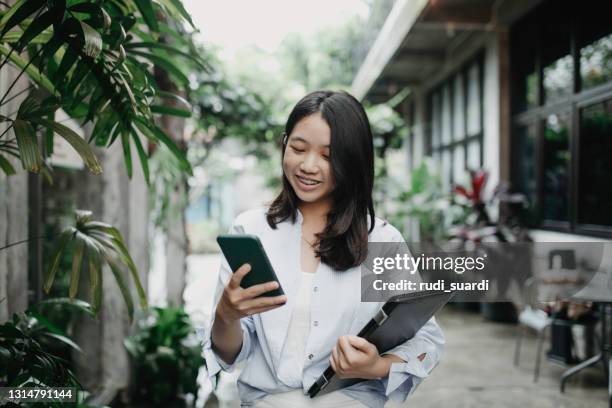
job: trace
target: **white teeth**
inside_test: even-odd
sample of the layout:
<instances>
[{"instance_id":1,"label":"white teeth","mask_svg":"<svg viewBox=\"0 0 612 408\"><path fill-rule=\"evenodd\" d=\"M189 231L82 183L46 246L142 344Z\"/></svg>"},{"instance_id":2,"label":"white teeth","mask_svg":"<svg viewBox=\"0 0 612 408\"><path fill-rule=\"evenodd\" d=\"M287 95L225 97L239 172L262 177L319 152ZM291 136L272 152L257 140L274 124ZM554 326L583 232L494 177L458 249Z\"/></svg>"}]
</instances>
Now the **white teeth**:
<instances>
[{"instance_id":1,"label":"white teeth","mask_svg":"<svg viewBox=\"0 0 612 408\"><path fill-rule=\"evenodd\" d=\"M315 181L306 179L298 176L298 177L304 184L311 185L319 184L319 181Z\"/></svg>"}]
</instances>

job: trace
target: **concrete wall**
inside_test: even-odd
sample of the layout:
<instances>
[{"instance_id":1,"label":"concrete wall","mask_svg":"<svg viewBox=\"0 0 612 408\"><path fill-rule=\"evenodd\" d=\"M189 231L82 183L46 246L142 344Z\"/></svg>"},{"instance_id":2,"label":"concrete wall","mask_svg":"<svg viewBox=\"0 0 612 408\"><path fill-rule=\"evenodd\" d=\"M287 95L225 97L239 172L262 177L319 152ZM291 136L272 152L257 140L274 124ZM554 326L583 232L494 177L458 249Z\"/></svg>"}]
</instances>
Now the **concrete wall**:
<instances>
[{"instance_id":1,"label":"concrete wall","mask_svg":"<svg viewBox=\"0 0 612 408\"><path fill-rule=\"evenodd\" d=\"M7 177L0 171L0 248L9 244L28 239L28 172L21 169L21 163L17 160L9 158L18 174ZM6 321L15 313L23 312L27 307L28 299L28 244L24 243L0 251L0 322ZM18 72L10 66L4 66L0 72L0 99L16 77ZM16 111L25 96L21 96L0 107L0 113L8 115ZM13 95L28 86L27 80L21 78L9 95ZM12 130L1 139L6 140L14 139L14 134ZM6 129L6 124L0 124L0 133Z\"/></svg>"},{"instance_id":2,"label":"concrete wall","mask_svg":"<svg viewBox=\"0 0 612 408\"><path fill-rule=\"evenodd\" d=\"M109 149L96 151L103 168L103 174L96 176L83 171L82 182L78 187L78 207L94 211L93 218L112 224L120 230L137 267L143 287L147 288L147 278L149 267L149 237L147 188L138 161L134 161L134 173L132 179L128 179L120 143L116 143ZM75 354L77 375L84 386L96 394L108 392L109 398L114 394L114 390L125 388L129 382L129 359L123 343L124 338L130 334L130 325L125 304L115 280L107 267L103 272L103 304L98 321L85 317L80 320L76 332L76 341L83 348L84 354ZM81 287L81 297L88 298L87 288L88 282L87 276L83 276ZM105 394L97 402L105 403ZM135 291L133 290L135 304L138 305Z\"/></svg>"}]
</instances>

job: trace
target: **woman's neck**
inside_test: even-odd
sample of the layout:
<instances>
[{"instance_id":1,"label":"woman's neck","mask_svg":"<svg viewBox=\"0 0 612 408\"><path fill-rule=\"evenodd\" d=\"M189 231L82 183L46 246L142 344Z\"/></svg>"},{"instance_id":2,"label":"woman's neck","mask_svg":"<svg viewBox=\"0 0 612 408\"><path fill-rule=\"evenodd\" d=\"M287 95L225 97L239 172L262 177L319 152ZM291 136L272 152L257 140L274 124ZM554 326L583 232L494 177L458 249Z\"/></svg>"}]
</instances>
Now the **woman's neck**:
<instances>
[{"instance_id":1,"label":"woman's neck","mask_svg":"<svg viewBox=\"0 0 612 408\"><path fill-rule=\"evenodd\" d=\"M311 203L307 202L303 202L298 205L299 209L302 214L303 219L305 224L318 224L322 223L324 226L326 222L328 213L331 209L331 202L327 201L323 201Z\"/></svg>"}]
</instances>

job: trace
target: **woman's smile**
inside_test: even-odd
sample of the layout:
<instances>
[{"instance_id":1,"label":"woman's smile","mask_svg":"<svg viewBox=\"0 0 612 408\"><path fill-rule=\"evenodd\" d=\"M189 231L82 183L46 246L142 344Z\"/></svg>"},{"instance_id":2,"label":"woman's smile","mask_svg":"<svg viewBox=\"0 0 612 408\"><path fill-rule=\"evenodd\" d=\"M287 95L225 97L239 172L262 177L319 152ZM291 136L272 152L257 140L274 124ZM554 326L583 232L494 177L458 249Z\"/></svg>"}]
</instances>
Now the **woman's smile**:
<instances>
[{"instance_id":1,"label":"woman's smile","mask_svg":"<svg viewBox=\"0 0 612 408\"><path fill-rule=\"evenodd\" d=\"M297 181L299 181L295 184L297 184L299 188L305 191L312 191L317 188L318 188L321 183L319 180L315 180L315 179L303 176L297 175L296 174Z\"/></svg>"}]
</instances>

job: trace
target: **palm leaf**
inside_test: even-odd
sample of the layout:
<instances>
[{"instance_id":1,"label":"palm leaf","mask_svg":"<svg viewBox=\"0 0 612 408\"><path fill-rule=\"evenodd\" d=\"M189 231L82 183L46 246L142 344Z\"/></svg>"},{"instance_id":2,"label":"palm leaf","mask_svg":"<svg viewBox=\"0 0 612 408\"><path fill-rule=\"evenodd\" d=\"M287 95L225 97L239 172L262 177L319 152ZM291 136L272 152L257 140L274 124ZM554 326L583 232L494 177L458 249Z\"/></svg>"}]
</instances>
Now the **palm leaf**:
<instances>
[{"instance_id":1,"label":"palm leaf","mask_svg":"<svg viewBox=\"0 0 612 408\"><path fill-rule=\"evenodd\" d=\"M185 8L181 1L182 0L158 0L160 4L164 5L172 15L176 18L182 18L186 20L194 29L196 28L192 20L190 15Z\"/></svg>"},{"instance_id":2,"label":"palm leaf","mask_svg":"<svg viewBox=\"0 0 612 408\"><path fill-rule=\"evenodd\" d=\"M61 298L51 298L42 301L37 304L40 307L59 305L70 307L81 312L83 312L91 316L95 316L89 303L79 299Z\"/></svg>"},{"instance_id":3,"label":"palm leaf","mask_svg":"<svg viewBox=\"0 0 612 408\"><path fill-rule=\"evenodd\" d=\"M125 51L144 48L145 49L159 49L167 52L170 54L181 56L189 61L194 63L203 70L207 70L208 68L204 62L198 57L183 51L169 44L158 42L142 41L144 42L133 42L124 44Z\"/></svg>"},{"instance_id":4,"label":"palm leaf","mask_svg":"<svg viewBox=\"0 0 612 408\"><path fill-rule=\"evenodd\" d=\"M37 18L27 27L20 38L16 47L16 51L21 51L27 45L32 43L32 40L38 36L55 22L56 18L55 14L49 11L44 13Z\"/></svg>"},{"instance_id":5,"label":"palm leaf","mask_svg":"<svg viewBox=\"0 0 612 408\"><path fill-rule=\"evenodd\" d=\"M126 166L128 177L131 178L132 176L132 162L130 142L130 138L128 132L122 132L121 134L123 153L124 151L124 161Z\"/></svg>"},{"instance_id":6,"label":"palm leaf","mask_svg":"<svg viewBox=\"0 0 612 408\"><path fill-rule=\"evenodd\" d=\"M64 125L58 122L50 121L41 117L35 120L35 122L45 127L53 129L53 131L66 140L75 150L81 157L92 173L97 174L101 173L102 169L93 151L83 138L71 129Z\"/></svg>"},{"instance_id":7,"label":"palm leaf","mask_svg":"<svg viewBox=\"0 0 612 408\"><path fill-rule=\"evenodd\" d=\"M150 0L134 0L134 1L144 20L148 27L154 32L159 32L159 26L155 15L155 11L153 6L153 2Z\"/></svg>"},{"instance_id":8,"label":"palm leaf","mask_svg":"<svg viewBox=\"0 0 612 408\"><path fill-rule=\"evenodd\" d=\"M132 296L129 288L127 285L123 275L123 272L116 262L109 255L105 255L105 258L112 272L119 287L127 307L130 320L131 321L133 320L134 310L134 305L132 300Z\"/></svg>"},{"instance_id":9,"label":"palm leaf","mask_svg":"<svg viewBox=\"0 0 612 408\"><path fill-rule=\"evenodd\" d=\"M141 118L136 118L136 126L144 135L154 141L158 141L164 144L172 153L177 159L181 168L190 175L193 174L191 166L184 153L180 149L158 126L153 123L147 122Z\"/></svg>"},{"instance_id":10,"label":"palm leaf","mask_svg":"<svg viewBox=\"0 0 612 408\"><path fill-rule=\"evenodd\" d=\"M6 158L1 155L0 156L0 169L8 176L16 174L16 172L14 168L10 162Z\"/></svg>"},{"instance_id":11,"label":"palm leaf","mask_svg":"<svg viewBox=\"0 0 612 408\"><path fill-rule=\"evenodd\" d=\"M40 72L38 68L32 64L28 64L28 62L17 54L7 49L4 45L0 44L0 54L9 55L9 59L19 68L25 71L29 78L33 80L35 83L44 88L53 95L57 95L57 90L51 81L47 77L47 76Z\"/></svg>"},{"instance_id":12,"label":"palm leaf","mask_svg":"<svg viewBox=\"0 0 612 408\"><path fill-rule=\"evenodd\" d=\"M28 17L45 5L46 0L20 0L12 6L6 14L0 20L0 27L2 27L0 34L1 39L5 33L22 22Z\"/></svg>"},{"instance_id":13,"label":"palm leaf","mask_svg":"<svg viewBox=\"0 0 612 408\"><path fill-rule=\"evenodd\" d=\"M38 172L41 166L42 160L38 146L38 142L35 129L30 123L20 119L16 119L13 123L13 128L17 142L20 154L20 156L23 168L33 172Z\"/></svg>"},{"instance_id":14,"label":"palm leaf","mask_svg":"<svg viewBox=\"0 0 612 408\"><path fill-rule=\"evenodd\" d=\"M101 272L102 268L102 264L100 256L100 251L94 242L90 242L90 245L87 246L87 254L89 270L89 278L90 300L93 312L97 315L100 310L102 297L102 276Z\"/></svg>"},{"instance_id":15,"label":"palm leaf","mask_svg":"<svg viewBox=\"0 0 612 408\"><path fill-rule=\"evenodd\" d=\"M73 237L77 230L73 227L69 227L61 233L57 246L56 246L48 268L45 275L43 290L48 294L53 283L60 261L62 255L68 243Z\"/></svg>"},{"instance_id":16,"label":"palm leaf","mask_svg":"<svg viewBox=\"0 0 612 408\"><path fill-rule=\"evenodd\" d=\"M150 178L148 162L148 158L147 154L144 149L138 133L135 131L132 133L135 146L136 146L139 157L140 162L147 185L150 185Z\"/></svg>"},{"instance_id":17,"label":"palm leaf","mask_svg":"<svg viewBox=\"0 0 612 408\"><path fill-rule=\"evenodd\" d=\"M83 233L77 232L76 237L75 248L73 257L72 262L72 266L70 279L69 296L72 300L75 298L78 291L78 287L83 258L85 242L81 236L79 236Z\"/></svg>"}]
</instances>

